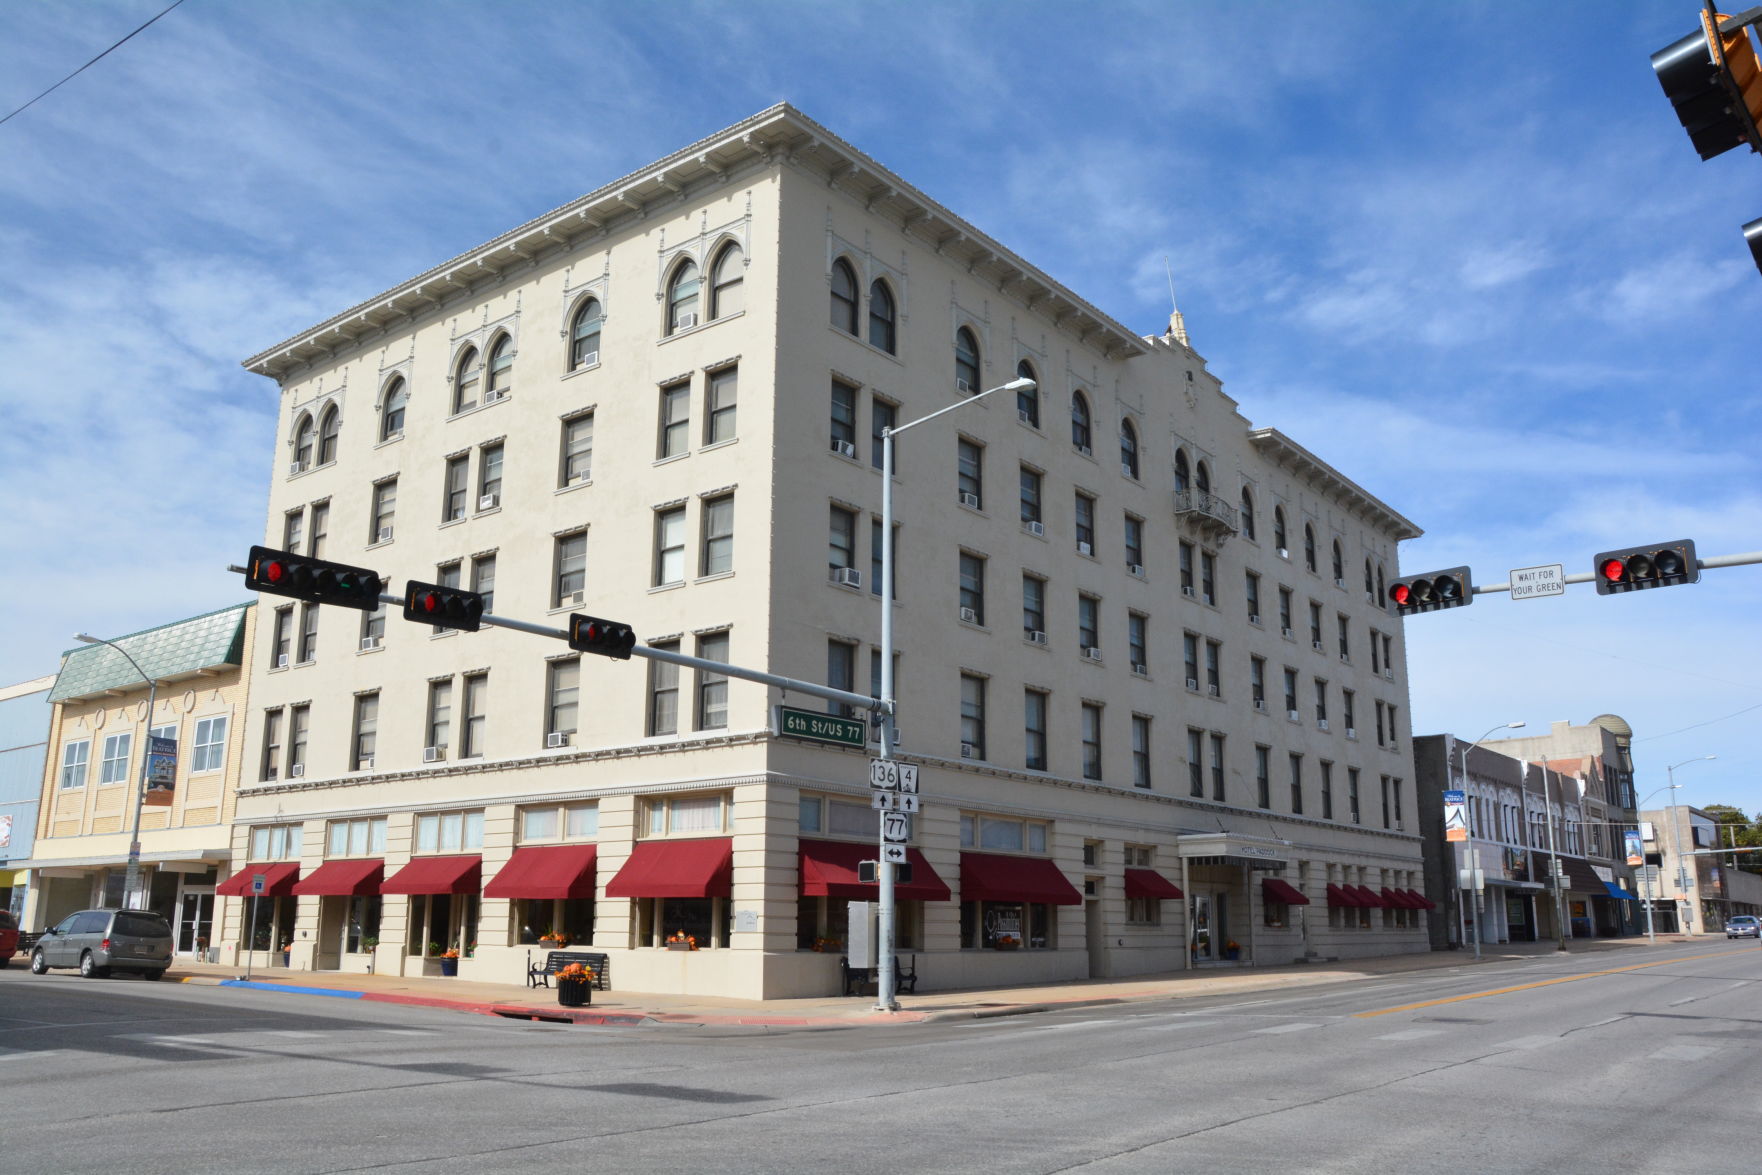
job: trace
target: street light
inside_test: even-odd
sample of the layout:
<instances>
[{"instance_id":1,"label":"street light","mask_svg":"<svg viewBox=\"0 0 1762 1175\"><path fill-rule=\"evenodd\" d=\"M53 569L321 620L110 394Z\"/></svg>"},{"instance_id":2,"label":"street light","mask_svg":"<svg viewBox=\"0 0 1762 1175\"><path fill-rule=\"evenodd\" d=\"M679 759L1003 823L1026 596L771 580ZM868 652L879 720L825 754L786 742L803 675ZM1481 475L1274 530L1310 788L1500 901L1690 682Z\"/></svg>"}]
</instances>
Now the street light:
<instances>
[{"instance_id":1,"label":"street light","mask_svg":"<svg viewBox=\"0 0 1762 1175\"><path fill-rule=\"evenodd\" d=\"M1680 834L1677 814L1674 810L1677 797L1673 794L1672 810L1670 814L1673 854L1676 863L1677 899L1679 903L1679 927L1692 916L1692 909L1688 917L1684 917L1682 911L1689 901L1686 871L1680 847ZM1667 767L1667 787L1674 793L1679 786L1674 783L1674 769L1696 762L1716 759L1718 755L1707 755L1692 758Z\"/></svg>"},{"instance_id":2,"label":"street light","mask_svg":"<svg viewBox=\"0 0 1762 1175\"><path fill-rule=\"evenodd\" d=\"M140 830L149 761L150 742L144 742L141 749L141 766L134 803L132 827L123 898L126 907L132 895L138 904L134 908L144 908L144 903L140 903ZM123 656L148 685L146 728L150 740L156 696L156 679L149 677L129 653L113 641L83 633L76 633L74 639L86 644L101 644L111 647Z\"/></svg>"},{"instance_id":3,"label":"street light","mask_svg":"<svg viewBox=\"0 0 1762 1175\"><path fill-rule=\"evenodd\" d=\"M894 556L893 503L894 439L898 434L958 408L969 406L999 391L1023 391L1037 386L1035 379L1020 377L901 425L882 429L882 491L881 644L881 682L882 715L880 757L891 760L896 736L893 667ZM877 1009L884 1011L898 1011L894 972L895 906L894 867L887 858L888 846L883 833L880 843L879 884Z\"/></svg>"},{"instance_id":4,"label":"street light","mask_svg":"<svg viewBox=\"0 0 1762 1175\"><path fill-rule=\"evenodd\" d=\"M1559 946L1561 952L1567 951L1567 931L1564 900L1563 883L1558 856L1554 815L1552 809L1549 782L1549 759L1545 757L1541 764L1543 775L1544 810L1548 832L1550 863L1550 883L1553 894ZM1564 810L1564 795L1562 801Z\"/></svg>"},{"instance_id":5,"label":"street light","mask_svg":"<svg viewBox=\"0 0 1762 1175\"><path fill-rule=\"evenodd\" d=\"M1468 801L1468 755L1474 748L1498 731L1524 728L1527 722L1520 720L1497 725L1491 728L1463 749L1461 757L1461 776L1469 850L1466 856L1469 861L1470 885L1465 888L1459 885L1458 889L1467 888L1474 894L1479 895L1484 892L1473 887L1473 875L1479 860L1472 803ZM1479 962L1482 953L1484 896L1476 908L1474 947L1474 958ZM1459 905L1459 934L1463 929L1463 911Z\"/></svg>"}]
</instances>

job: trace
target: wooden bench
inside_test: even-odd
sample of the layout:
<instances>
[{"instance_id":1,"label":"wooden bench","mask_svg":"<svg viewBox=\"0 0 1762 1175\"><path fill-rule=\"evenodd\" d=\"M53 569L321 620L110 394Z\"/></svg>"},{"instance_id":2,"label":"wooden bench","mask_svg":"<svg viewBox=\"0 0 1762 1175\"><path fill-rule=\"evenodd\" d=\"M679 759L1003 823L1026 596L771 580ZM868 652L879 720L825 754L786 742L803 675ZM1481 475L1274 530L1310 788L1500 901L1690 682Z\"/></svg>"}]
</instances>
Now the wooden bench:
<instances>
[{"instance_id":1,"label":"wooden bench","mask_svg":"<svg viewBox=\"0 0 1762 1175\"><path fill-rule=\"evenodd\" d=\"M841 956L839 962L843 996L861 995L860 987L876 982L878 977L878 967L862 968L849 966L848 956ZM917 976L915 965L915 954L905 958L909 961L903 963L900 955L894 954L895 993L914 993Z\"/></svg>"},{"instance_id":2,"label":"wooden bench","mask_svg":"<svg viewBox=\"0 0 1762 1175\"><path fill-rule=\"evenodd\" d=\"M605 953L561 950L547 951L542 965L535 965L528 954L528 987L551 986L550 978L566 966L579 963L592 969L595 975L592 987L602 991L609 990L609 959Z\"/></svg>"}]
</instances>

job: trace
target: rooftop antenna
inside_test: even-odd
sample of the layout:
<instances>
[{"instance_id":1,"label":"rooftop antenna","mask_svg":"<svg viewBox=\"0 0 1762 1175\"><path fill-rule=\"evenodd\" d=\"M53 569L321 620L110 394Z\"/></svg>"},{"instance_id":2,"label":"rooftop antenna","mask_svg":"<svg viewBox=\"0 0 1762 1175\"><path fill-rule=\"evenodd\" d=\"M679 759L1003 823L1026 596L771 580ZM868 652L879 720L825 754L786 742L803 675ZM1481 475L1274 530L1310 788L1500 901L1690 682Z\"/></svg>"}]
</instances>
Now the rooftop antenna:
<instances>
[{"instance_id":1,"label":"rooftop antenna","mask_svg":"<svg viewBox=\"0 0 1762 1175\"><path fill-rule=\"evenodd\" d=\"M1189 345L1189 340L1183 317L1176 304L1172 275L1172 269L1167 255L1165 255L1165 271L1168 280L1171 302L1171 312L1167 334L1176 339L1184 346Z\"/></svg>"}]
</instances>

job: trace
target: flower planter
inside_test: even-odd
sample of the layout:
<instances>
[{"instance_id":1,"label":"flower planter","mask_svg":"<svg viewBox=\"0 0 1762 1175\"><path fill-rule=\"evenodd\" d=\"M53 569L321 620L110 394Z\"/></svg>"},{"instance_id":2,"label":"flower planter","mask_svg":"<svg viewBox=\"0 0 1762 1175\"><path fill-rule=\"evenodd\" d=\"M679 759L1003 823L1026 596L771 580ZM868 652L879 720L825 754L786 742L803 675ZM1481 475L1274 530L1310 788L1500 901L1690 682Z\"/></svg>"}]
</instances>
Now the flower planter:
<instances>
[{"instance_id":1,"label":"flower planter","mask_svg":"<svg viewBox=\"0 0 1762 1175\"><path fill-rule=\"evenodd\" d=\"M669 951L690 951L696 948L690 943L679 943L669 942L665 945Z\"/></svg>"},{"instance_id":2,"label":"flower planter","mask_svg":"<svg viewBox=\"0 0 1762 1175\"><path fill-rule=\"evenodd\" d=\"M445 977L456 977L458 969L458 960L453 958L443 958L439 960L440 966L440 974Z\"/></svg>"},{"instance_id":3,"label":"flower planter","mask_svg":"<svg viewBox=\"0 0 1762 1175\"><path fill-rule=\"evenodd\" d=\"M565 980L559 979L556 985L558 1004L564 1007L579 1007L591 1004L592 983L584 980Z\"/></svg>"}]
</instances>

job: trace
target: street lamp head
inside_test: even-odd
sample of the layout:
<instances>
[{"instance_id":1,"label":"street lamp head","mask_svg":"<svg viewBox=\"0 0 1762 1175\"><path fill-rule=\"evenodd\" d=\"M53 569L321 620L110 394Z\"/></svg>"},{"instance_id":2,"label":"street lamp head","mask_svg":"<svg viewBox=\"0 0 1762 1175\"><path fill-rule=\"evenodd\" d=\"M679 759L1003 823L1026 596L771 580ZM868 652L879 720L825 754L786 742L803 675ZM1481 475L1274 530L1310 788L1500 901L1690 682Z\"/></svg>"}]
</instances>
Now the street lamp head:
<instances>
[{"instance_id":1,"label":"street lamp head","mask_svg":"<svg viewBox=\"0 0 1762 1175\"><path fill-rule=\"evenodd\" d=\"M104 643L100 639L82 632L74 634L74 639L83 643L90 644L95 644Z\"/></svg>"},{"instance_id":2,"label":"street lamp head","mask_svg":"<svg viewBox=\"0 0 1762 1175\"><path fill-rule=\"evenodd\" d=\"M999 390L1008 391L1014 390L1019 391L1027 390L1037 386L1037 381L1031 378L1022 376L1002 386Z\"/></svg>"},{"instance_id":3,"label":"street lamp head","mask_svg":"<svg viewBox=\"0 0 1762 1175\"><path fill-rule=\"evenodd\" d=\"M1506 729L1518 729L1526 727L1527 723L1523 720L1506 723Z\"/></svg>"}]
</instances>

